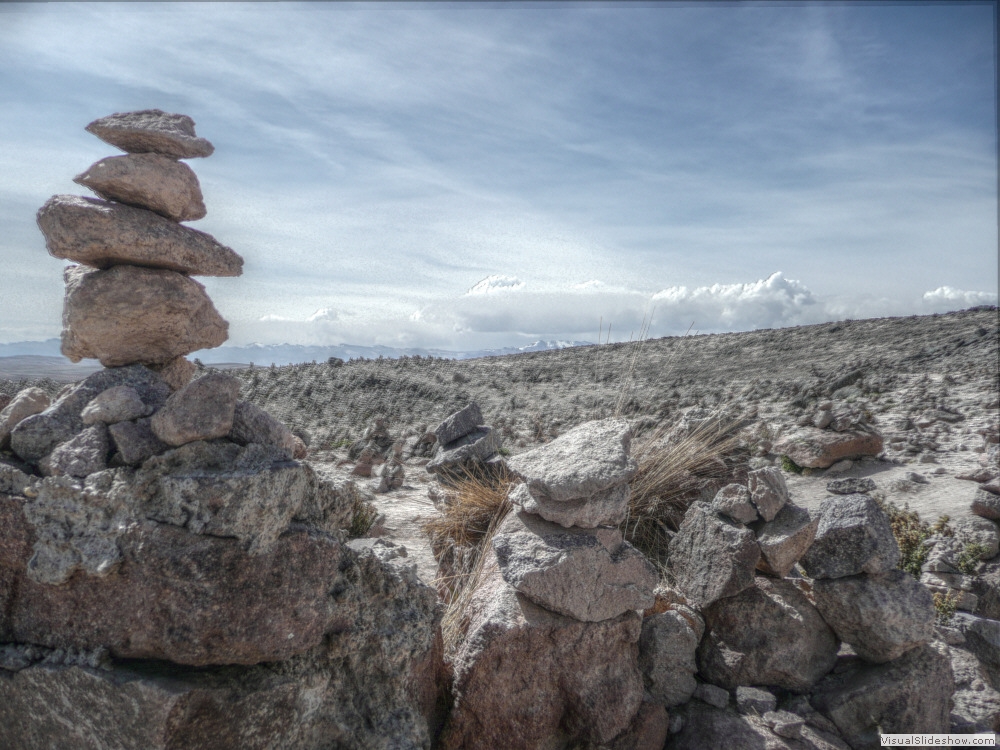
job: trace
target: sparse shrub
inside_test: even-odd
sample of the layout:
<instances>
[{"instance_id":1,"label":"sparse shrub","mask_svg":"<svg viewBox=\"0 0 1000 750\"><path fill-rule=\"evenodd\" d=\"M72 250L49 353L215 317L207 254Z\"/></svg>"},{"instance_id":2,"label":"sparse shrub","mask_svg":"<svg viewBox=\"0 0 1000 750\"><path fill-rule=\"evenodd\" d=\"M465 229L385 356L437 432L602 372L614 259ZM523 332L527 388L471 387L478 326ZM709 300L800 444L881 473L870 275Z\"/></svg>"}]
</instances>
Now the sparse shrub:
<instances>
[{"instance_id":1,"label":"sparse shrub","mask_svg":"<svg viewBox=\"0 0 1000 750\"><path fill-rule=\"evenodd\" d=\"M925 543L928 538L936 534L949 536L953 533L948 524L948 516L941 516L933 526L922 520L917 512L910 510L907 504L901 509L893 503L879 497L874 498L889 518L891 528L900 550L900 560L897 567L920 579L921 569L929 554L929 548Z\"/></svg>"},{"instance_id":2,"label":"sparse shrub","mask_svg":"<svg viewBox=\"0 0 1000 750\"><path fill-rule=\"evenodd\" d=\"M952 596L950 592L944 593L937 592L933 594L933 601L936 614L936 620L938 624L946 626L950 623L956 611L958 598Z\"/></svg>"},{"instance_id":3,"label":"sparse shrub","mask_svg":"<svg viewBox=\"0 0 1000 750\"><path fill-rule=\"evenodd\" d=\"M956 562L956 567L964 574L969 575L973 574L982 556L988 552L988 548L985 544L979 543L968 543L964 547Z\"/></svg>"},{"instance_id":4,"label":"sparse shrub","mask_svg":"<svg viewBox=\"0 0 1000 750\"><path fill-rule=\"evenodd\" d=\"M349 537L353 539L366 536L378 518L379 514L377 509L371 502L367 501L361 493L355 493L352 508L352 514L349 526L347 530Z\"/></svg>"},{"instance_id":5,"label":"sparse shrub","mask_svg":"<svg viewBox=\"0 0 1000 750\"><path fill-rule=\"evenodd\" d=\"M780 461L781 469L787 473L802 474L804 469L798 465L791 459L787 456L781 456Z\"/></svg>"}]
</instances>

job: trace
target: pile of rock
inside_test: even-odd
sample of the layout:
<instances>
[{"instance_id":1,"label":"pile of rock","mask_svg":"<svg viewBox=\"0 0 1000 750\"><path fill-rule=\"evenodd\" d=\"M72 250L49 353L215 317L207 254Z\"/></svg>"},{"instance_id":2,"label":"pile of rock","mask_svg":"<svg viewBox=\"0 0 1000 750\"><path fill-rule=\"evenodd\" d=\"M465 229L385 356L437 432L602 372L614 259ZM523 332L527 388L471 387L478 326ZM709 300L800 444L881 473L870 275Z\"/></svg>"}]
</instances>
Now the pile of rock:
<instances>
[{"instance_id":1,"label":"pile of rock","mask_svg":"<svg viewBox=\"0 0 1000 750\"><path fill-rule=\"evenodd\" d=\"M440 480L447 481L496 468L501 462L498 453L500 447L498 435L490 426L483 424L484 420L478 404L474 402L446 418L432 431L436 437L438 447L434 457L426 466L427 471L437 475Z\"/></svg>"},{"instance_id":2,"label":"pile of rock","mask_svg":"<svg viewBox=\"0 0 1000 750\"><path fill-rule=\"evenodd\" d=\"M68 269L62 350L71 358L95 357L108 367L63 390L52 404L37 388L20 392L0 413L0 447L13 449L0 453L0 714L4 747L209 747L428 746L440 660L440 633L435 594L391 550L352 548L342 530L350 526L356 498L297 460L305 447L281 422L239 398L239 381L214 371L194 380L185 353L226 340L226 325L190 273L238 275L242 260L210 237L176 223L205 213L193 174L175 159L211 154L211 144L195 136L191 118L152 110L100 119L87 129L133 154L99 161L78 179L114 202L56 195L38 214L51 254L88 264Z\"/></svg>"},{"instance_id":3,"label":"pile of rock","mask_svg":"<svg viewBox=\"0 0 1000 750\"><path fill-rule=\"evenodd\" d=\"M361 438L350 446L347 457L356 463L351 471L352 475L371 478L370 489L376 493L385 493L402 486L405 479L402 453L403 449L403 442L390 436L385 418L375 418L372 423L364 432Z\"/></svg>"},{"instance_id":4,"label":"pile of rock","mask_svg":"<svg viewBox=\"0 0 1000 750\"><path fill-rule=\"evenodd\" d=\"M545 445L510 459L507 468L524 482L509 489L512 510L497 528L483 573L465 613L466 633L453 659L455 703L444 738L444 747L497 747L520 748L554 747L574 742L609 743L628 729L640 712L644 732L666 731L664 712L658 723L643 707L643 685L636 658L641 609L651 606L658 575L650 563L626 541L616 526L624 519L629 499L628 481L638 469L630 456L630 427L623 419L583 424Z\"/></svg>"},{"instance_id":5,"label":"pile of rock","mask_svg":"<svg viewBox=\"0 0 1000 750\"><path fill-rule=\"evenodd\" d=\"M827 400L819 403L815 413L806 413L797 422L798 429L780 439L771 448L773 453L786 456L799 466L806 468L828 468L841 461L879 455L883 449L883 438L874 425L872 415L854 405Z\"/></svg>"}]
</instances>

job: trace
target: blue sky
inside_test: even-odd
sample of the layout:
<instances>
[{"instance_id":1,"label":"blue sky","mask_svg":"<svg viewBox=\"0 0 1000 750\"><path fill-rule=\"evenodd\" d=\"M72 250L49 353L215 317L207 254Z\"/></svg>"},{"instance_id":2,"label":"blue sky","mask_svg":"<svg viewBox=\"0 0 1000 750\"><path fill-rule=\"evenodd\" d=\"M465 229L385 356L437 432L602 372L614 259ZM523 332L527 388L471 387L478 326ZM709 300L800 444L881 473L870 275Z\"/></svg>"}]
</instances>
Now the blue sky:
<instances>
[{"instance_id":1,"label":"blue sky","mask_svg":"<svg viewBox=\"0 0 1000 750\"><path fill-rule=\"evenodd\" d=\"M119 152L82 130L87 123L109 113L156 107L190 115L217 150L210 158L188 160L201 181L209 216L192 224L245 256L245 274L238 279L201 279L230 326L231 343L377 344L461 349L517 345L543 337L596 341L601 322L615 340L627 339L651 315L650 336L795 325L833 319L940 312L997 301L997 196L994 4L826 4L386 3L100 3L0 3L0 253L5 261L0 342L50 338L60 332L63 262L47 256L33 214L52 193L87 193L71 180L94 161Z\"/></svg>"}]
</instances>

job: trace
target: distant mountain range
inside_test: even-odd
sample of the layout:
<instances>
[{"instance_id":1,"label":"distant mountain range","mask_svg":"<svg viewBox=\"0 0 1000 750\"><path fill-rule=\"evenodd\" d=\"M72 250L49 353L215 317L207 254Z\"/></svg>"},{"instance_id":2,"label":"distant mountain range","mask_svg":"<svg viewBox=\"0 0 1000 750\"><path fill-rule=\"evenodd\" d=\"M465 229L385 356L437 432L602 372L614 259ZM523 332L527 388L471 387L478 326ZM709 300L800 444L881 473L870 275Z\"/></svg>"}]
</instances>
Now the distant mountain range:
<instances>
[{"instance_id":1,"label":"distant mountain range","mask_svg":"<svg viewBox=\"0 0 1000 750\"><path fill-rule=\"evenodd\" d=\"M259 366L280 365L309 362L322 362L334 357L344 360L361 358L374 359L379 357L392 358L420 355L459 360L592 345L585 341L539 341L525 346L469 351L457 351L417 348L400 348L385 346L367 346L344 344L325 346L312 346L285 344L266 345L260 344L239 347L225 346L193 353L188 359L199 359L206 364L254 364ZM62 359L59 338L42 341L0 344L0 357L56 357Z\"/></svg>"}]
</instances>

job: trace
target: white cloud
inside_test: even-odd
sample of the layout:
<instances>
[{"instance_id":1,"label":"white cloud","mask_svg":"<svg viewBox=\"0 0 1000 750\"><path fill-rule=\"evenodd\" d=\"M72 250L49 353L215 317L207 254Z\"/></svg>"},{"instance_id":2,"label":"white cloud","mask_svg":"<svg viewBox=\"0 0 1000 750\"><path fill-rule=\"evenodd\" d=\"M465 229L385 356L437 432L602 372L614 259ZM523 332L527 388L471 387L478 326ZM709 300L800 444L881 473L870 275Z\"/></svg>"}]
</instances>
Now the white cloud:
<instances>
[{"instance_id":1,"label":"white cloud","mask_svg":"<svg viewBox=\"0 0 1000 750\"><path fill-rule=\"evenodd\" d=\"M998 293L979 291L966 291L946 286L942 286L934 290L925 292L921 300L930 312L945 312L962 309L979 305L996 305L998 301Z\"/></svg>"},{"instance_id":2,"label":"white cloud","mask_svg":"<svg viewBox=\"0 0 1000 750\"><path fill-rule=\"evenodd\" d=\"M512 292L524 289L525 283L516 277L501 275L491 275L478 282L466 292L465 296L478 296Z\"/></svg>"},{"instance_id":3,"label":"white cloud","mask_svg":"<svg viewBox=\"0 0 1000 750\"><path fill-rule=\"evenodd\" d=\"M330 307L326 307L318 310L311 315L306 320L307 322L326 321L333 321L338 319L338 315L337 311Z\"/></svg>"}]
</instances>

